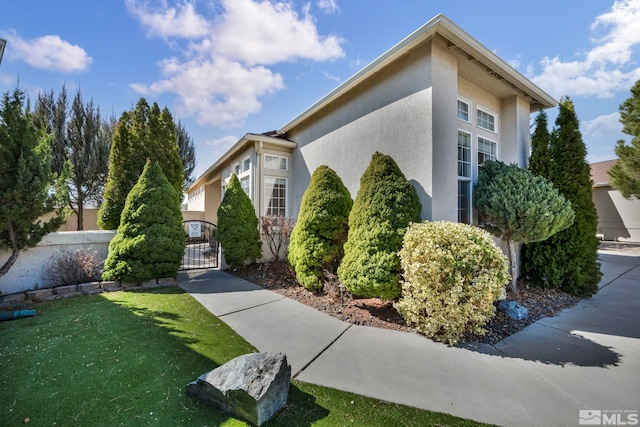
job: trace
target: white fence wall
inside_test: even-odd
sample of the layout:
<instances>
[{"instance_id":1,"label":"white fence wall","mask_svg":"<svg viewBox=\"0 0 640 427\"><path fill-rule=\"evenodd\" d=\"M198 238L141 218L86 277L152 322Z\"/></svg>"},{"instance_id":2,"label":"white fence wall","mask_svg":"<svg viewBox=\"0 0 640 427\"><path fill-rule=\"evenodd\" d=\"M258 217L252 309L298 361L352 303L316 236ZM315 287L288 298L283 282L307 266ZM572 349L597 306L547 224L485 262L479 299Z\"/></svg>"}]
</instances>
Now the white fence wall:
<instances>
[{"instance_id":1,"label":"white fence wall","mask_svg":"<svg viewBox=\"0 0 640 427\"><path fill-rule=\"evenodd\" d=\"M51 233L45 236L41 242L35 247L20 253L16 262L6 274L0 278L0 294L9 294L27 291L43 287L43 267L54 254L64 249L76 250L81 249L95 251L102 261L107 258L109 241L115 236L115 231L67 231ZM0 251L0 265L3 265L10 256L10 252Z\"/></svg>"}]
</instances>

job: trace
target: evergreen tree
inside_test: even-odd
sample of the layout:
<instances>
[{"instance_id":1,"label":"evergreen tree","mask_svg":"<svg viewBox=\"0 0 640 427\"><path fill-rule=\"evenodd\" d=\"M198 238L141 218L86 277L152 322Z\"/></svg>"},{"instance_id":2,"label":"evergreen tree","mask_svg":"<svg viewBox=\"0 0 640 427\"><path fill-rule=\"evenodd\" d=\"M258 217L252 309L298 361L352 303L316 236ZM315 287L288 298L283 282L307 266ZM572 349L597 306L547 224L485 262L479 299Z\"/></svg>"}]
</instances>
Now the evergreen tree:
<instances>
[{"instance_id":1,"label":"evergreen tree","mask_svg":"<svg viewBox=\"0 0 640 427\"><path fill-rule=\"evenodd\" d=\"M525 250L524 271L535 283L543 284L545 277L547 286L560 288L565 291L575 294L591 294L596 293L601 274L597 260L597 251L599 243L596 237L597 227L597 215L591 194L592 182L590 176L590 168L586 160L586 148L579 130L579 123L572 100L564 97L559 106L559 112L551 138L550 152L552 163L549 179L560 194L570 201L575 214L574 222L572 226L555 234L545 241L528 244Z\"/></svg>"},{"instance_id":2,"label":"evergreen tree","mask_svg":"<svg viewBox=\"0 0 640 427\"><path fill-rule=\"evenodd\" d=\"M310 183L302 198L300 210L296 224L291 235L288 259L296 274L298 281L306 288L313 291L322 289L321 277L323 268L335 274L335 268L331 265L341 259L344 244L347 239L349 214L353 204L349 191L335 172L325 164L315 170L311 178Z\"/></svg>"},{"instance_id":3,"label":"evergreen tree","mask_svg":"<svg viewBox=\"0 0 640 427\"><path fill-rule=\"evenodd\" d=\"M167 179L158 163L148 161L137 182L128 194L122 214L121 223L116 235L110 243L108 256L105 262L103 277L106 280L120 280L133 283L141 283L151 279L176 276L183 258L186 243L185 234L182 224L182 214L180 209L181 195Z\"/></svg>"},{"instance_id":4,"label":"evergreen tree","mask_svg":"<svg viewBox=\"0 0 640 427\"><path fill-rule=\"evenodd\" d=\"M405 231L410 223L420 221L421 205L414 187L406 178L394 160L390 156L375 152L372 157L370 164L361 177L360 186L349 217L349 226L348 239L344 246L344 257L338 269L339 279L346 288L355 295L365 297L378 297L390 300L398 298L401 292L400 277L401 272L399 255Z\"/></svg>"},{"instance_id":5,"label":"evergreen tree","mask_svg":"<svg viewBox=\"0 0 640 427\"><path fill-rule=\"evenodd\" d=\"M548 128L548 118L545 111L541 110L538 114L535 120L535 128L531 140L532 151L529 161L529 169L534 175L543 177L548 179L550 176L551 161L550 150L550 136Z\"/></svg>"},{"instance_id":6,"label":"evergreen tree","mask_svg":"<svg viewBox=\"0 0 640 427\"><path fill-rule=\"evenodd\" d=\"M0 269L0 276L5 275L16 261L20 251L35 246L48 233L56 230L64 223L66 216L64 208L66 204L64 189L66 185L64 176L58 179L55 193L50 193L51 186L56 177L51 171L49 142L47 137L36 128L28 111L24 107L25 93L17 87L11 95L7 92L3 94L0 110L0 248L5 248L11 251L11 255ZM43 224L38 218L55 210L57 215Z\"/></svg>"},{"instance_id":7,"label":"evergreen tree","mask_svg":"<svg viewBox=\"0 0 640 427\"><path fill-rule=\"evenodd\" d=\"M619 159L618 161L608 172L611 179L611 186L619 191L627 200L633 196L640 200L640 81L639 79L631 89L632 96L619 106L620 120L623 125L623 132L632 137L630 145L626 145L624 140L618 140L615 152Z\"/></svg>"},{"instance_id":8,"label":"evergreen tree","mask_svg":"<svg viewBox=\"0 0 640 427\"><path fill-rule=\"evenodd\" d=\"M517 291L517 279L515 243L528 243L545 240L559 231L567 228L573 223L574 213L569 202L543 177L537 176L515 164L507 165L499 161L486 161L480 171L474 194L474 203L483 219L487 222L488 231L507 242L509 249L509 260L511 268L512 284L513 292Z\"/></svg>"},{"instance_id":9,"label":"evergreen tree","mask_svg":"<svg viewBox=\"0 0 640 427\"><path fill-rule=\"evenodd\" d=\"M158 162L166 177L177 192L181 193L184 179L184 173L176 142L176 131L172 116L167 108L161 110L156 102L150 107L145 99L141 97L134 110L122 114L118 122L117 129L114 135L109 158L109 171L102 204L99 211L98 224L101 229L116 229L120 223L120 217L128 193L136 182L145 165L147 159Z\"/></svg>"},{"instance_id":10,"label":"evergreen tree","mask_svg":"<svg viewBox=\"0 0 640 427\"><path fill-rule=\"evenodd\" d=\"M243 266L246 260L259 258L262 253L262 243L258 227L258 221L253 204L243 189L236 175L232 174L221 204L218 209L217 239L221 244L226 262L233 267Z\"/></svg>"},{"instance_id":11,"label":"evergreen tree","mask_svg":"<svg viewBox=\"0 0 640 427\"><path fill-rule=\"evenodd\" d=\"M64 86L56 99L52 91L38 96L33 118L37 126L51 135L50 140L52 157L51 166L54 173L62 173L66 163L70 163L71 169L68 184L69 206L77 214L77 230L83 230L83 212L86 205L100 205L108 168L108 159L113 130L113 121L103 120L98 107L94 106L93 99L84 104L80 90L76 93L69 112L66 89Z\"/></svg>"},{"instance_id":12,"label":"evergreen tree","mask_svg":"<svg viewBox=\"0 0 640 427\"><path fill-rule=\"evenodd\" d=\"M190 185L195 181L194 172L196 164L196 153L193 139L187 132L185 128L180 121L179 121L176 127L176 142L178 146L179 154L183 165L184 173L184 177L183 192L186 192Z\"/></svg>"}]
</instances>

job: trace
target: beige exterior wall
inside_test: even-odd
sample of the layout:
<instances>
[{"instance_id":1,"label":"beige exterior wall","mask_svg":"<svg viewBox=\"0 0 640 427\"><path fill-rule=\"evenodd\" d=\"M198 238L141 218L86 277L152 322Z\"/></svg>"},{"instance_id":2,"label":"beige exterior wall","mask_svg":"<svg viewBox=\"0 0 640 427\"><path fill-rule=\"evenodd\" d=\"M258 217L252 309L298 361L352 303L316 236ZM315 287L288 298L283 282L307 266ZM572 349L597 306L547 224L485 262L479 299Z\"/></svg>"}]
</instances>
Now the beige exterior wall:
<instances>
[{"instance_id":1,"label":"beige exterior wall","mask_svg":"<svg viewBox=\"0 0 640 427\"><path fill-rule=\"evenodd\" d=\"M640 200L636 199L629 200L622 197L619 191L613 189L609 186L602 186L592 188L593 200L597 210L598 216L598 235L605 240L609 240L627 242L640 242Z\"/></svg>"},{"instance_id":2,"label":"beige exterior wall","mask_svg":"<svg viewBox=\"0 0 640 427\"><path fill-rule=\"evenodd\" d=\"M0 278L0 294L10 294L44 287L43 267L53 255L64 249L95 251L99 259L103 261L107 256L109 243L115 235L115 231L72 231L51 233L45 236L41 242L35 247L20 253L18 259L8 272ZM0 265L4 264L10 256L10 252L2 251L0 255Z\"/></svg>"}]
</instances>

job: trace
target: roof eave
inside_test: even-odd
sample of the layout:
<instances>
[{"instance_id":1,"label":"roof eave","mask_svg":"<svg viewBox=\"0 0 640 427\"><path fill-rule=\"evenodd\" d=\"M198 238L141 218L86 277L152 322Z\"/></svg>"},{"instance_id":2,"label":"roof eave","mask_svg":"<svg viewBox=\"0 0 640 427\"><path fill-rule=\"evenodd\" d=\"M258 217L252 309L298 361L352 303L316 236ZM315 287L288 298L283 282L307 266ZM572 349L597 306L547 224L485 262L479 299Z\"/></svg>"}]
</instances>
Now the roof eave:
<instances>
[{"instance_id":1,"label":"roof eave","mask_svg":"<svg viewBox=\"0 0 640 427\"><path fill-rule=\"evenodd\" d=\"M247 133L241 138L229 149L212 165L194 181L194 183L188 188L187 192L191 191L201 185L203 184L204 178L214 172L228 161L242 149L250 143L260 142L273 144L279 146L292 149L297 147L297 143L281 138L273 137L265 135L251 133Z\"/></svg>"},{"instance_id":2,"label":"roof eave","mask_svg":"<svg viewBox=\"0 0 640 427\"><path fill-rule=\"evenodd\" d=\"M443 14L439 14L411 34L326 95L277 131L279 135L284 134L359 84L420 44L428 40L438 33L455 44L470 55L479 60L532 99L532 105L539 105L541 109L557 106L557 101L472 37Z\"/></svg>"}]
</instances>

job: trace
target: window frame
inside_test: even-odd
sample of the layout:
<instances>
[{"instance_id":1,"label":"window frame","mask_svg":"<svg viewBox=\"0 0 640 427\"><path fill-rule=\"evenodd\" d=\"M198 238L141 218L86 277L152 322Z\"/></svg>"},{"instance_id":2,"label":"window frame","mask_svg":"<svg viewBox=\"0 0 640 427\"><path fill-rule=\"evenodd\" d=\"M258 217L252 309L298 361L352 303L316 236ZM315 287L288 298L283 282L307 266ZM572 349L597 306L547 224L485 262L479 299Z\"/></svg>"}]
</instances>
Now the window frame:
<instances>
[{"instance_id":1,"label":"window frame","mask_svg":"<svg viewBox=\"0 0 640 427\"><path fill-rule=\"evenodd\" d=\"M491 110L487 108L480 105L476 105L476 119L475 124L478 128L497 134L498 124L498 114ZM485 126L480 123L481 117L481 113L494 117L493 118L493 129Z\"/></svg>"},{"instance_id":2,"label":"window frame","mask_svg":"<svg viewBox=\"0 0 640 427\"><path fill-rule=\"evenodd\" d=\"M478 174L480 167L485 163L480 161L480 140L482 140L486 143L492 143L495 147L495 154L491 160L498 160L498 153L499 145L497 141L487 138L481 135L477 135L476 142L476 168ZM483 154L487 154L487 153L483 151ZM489 156L491 155L489 152Z\"/></svg>"},{"instance_id":3,"label":"window frame","mask_svg":"<svg viewBox=\"0 0 640 427\"><path fill-rule=\"evenodd\" d=\"M472 105L471 101L459 96L457 99L458 103L457 114L457 118L462 121L466 123L471 123L472 115ZM467 118L460 117L460 103L466 104L467 108Z\"/></svg>"},{"instance_id":4,"label":"window frame","mask_svg":"<svg viewBox=\"0 0 640 427\"><path fill-rule=\"evenodd\" d=\"M457 138L457 183L458 187L457 192L457 202L458 222L470 224L472 223L472 193L471 189L473 178L473 134L470 132L462 129L458 129ZM467 200L466 207L461 206L461 184L467 185ZM466 147L460 144L460 136L465 134L468 147ZM461 160L461 149L467 150L468 160L466 162L463 155ZM461 221L461 212L466 212L467 218L466 222ZM464 165L467 166L465 171Z\"/></svg>"},{"instance_id":5,"label":"window frame","mask_svg":"<svg viewBox=\"0 0 640 427\"><path fill-rule=\"evenodd\" d=\"M273 154L269 153L265 153L263 159L263 163L265 171L266 170L272 171L289 172L289 157L285 155ZM270 157L274 159L280 159L285 161L285 167L284 169L280 168L281 167L275 168L269 167L269 164L266 157Z\"/></svg>"},{"instance_id":6,"label":"window frame","mask_svg":"<svg viewBox=\"0 0 640 427\"><path fill-rule=\"evenodd\" d=\"M287 216L289 205L288 198L289 200L289 178L284 176L270 175L264 175L264 216L279 216L279 213L274 215L273 212L269 213L269 209L274 209L283 210L282 214L283 218ZM284 202L284 206L278 206L274 208L271 207L271 202L273 199L273 191L278 180L284 180L284 197L277 197ZM275 180L274 184L271 188L271 192L268 191L268 180Z\"/></svg>"}]
</instances>

